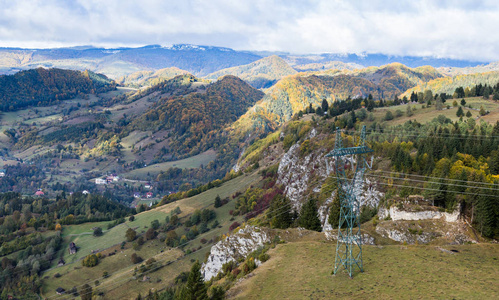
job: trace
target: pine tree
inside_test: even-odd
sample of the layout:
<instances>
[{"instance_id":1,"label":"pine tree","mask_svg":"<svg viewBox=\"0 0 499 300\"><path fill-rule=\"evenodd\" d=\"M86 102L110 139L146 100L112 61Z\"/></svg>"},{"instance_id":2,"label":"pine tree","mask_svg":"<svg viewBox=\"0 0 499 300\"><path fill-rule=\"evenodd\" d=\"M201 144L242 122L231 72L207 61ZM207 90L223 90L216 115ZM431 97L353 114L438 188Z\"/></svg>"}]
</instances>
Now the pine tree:
<instances>
[{"instance_id":1,"label":"pine tree","mask_svg":"<svg viewBox=\"0 0 499 300\"><path fill-rule=\"evenodd\" d=\"M457 111L456 114L457 117L461 117L465 115L464 114L462 107L460 106Z\"/></svg>"},{"instance_id":2,"label":"pine tree","mask_svg":"<svg viewBox=\"0 0 499 300\"><path fill-rule=\"evenodd\" d=\"M322 104L321 104L323 112L327 112L329 107L329 105L326 99L325 98L322 100Z\"/></svg>"},{"instance_id":3,"label":"pine tree","mask_svg":"<svg viewBox=\"0 0 499 300\"><path fill-rule=\"evenodd\" d=\"M466 116L466 117L471 118L472 116L471 112L469 111L467 111Z\"/></svg>"},{"instance_id":4,"label":"pine tree","mask_svg":"<svg viewBox=\"0 0 499 300\"><path fill-rule=\"evenodd\" d=\"M197 260L192 267L187 280L186 284L182 290L180 299L188 299L197 300L208 299L207 290L206 286L203 280L200 270L201 265Z\"/></svg>"},{"instance_id":5,"label":"pine tree","mask_svg":"<svg viewBox=\"0 0 499 300\"><path fill-rule=\"evenodd\" d=\"M332 204L330 208L329 214L328 221L331 225L333 229L338 228L339 224L340 212L341 206L340 199L338 193L337 193L334 198Z\"/></svg>"},{"instance_id":6,"label":"pine tree","mask_svg":"<svg viewBox=\"0 0 499 300\"><path fill-rule=\"evenodd\" d=\"M300 227L311 230L318 231L320 232L322 229L321 223L318 217L316 204L316 200L312 197L308 202L304 204L301 210L299 220L298 218L298 223Z\"/></svg>"},{"instance_id":7,"label":"pine tree","mask_svg":"<svg viewBox=\"0 0 499 300\"><path fill-rule=\"evenodd\" d=\"M292 223L291 202L284 196L278 193L272 200L269 208L269 212L267 216L270 221L273 228L277 228L284 229L289 227Z\"/></svg>"}]
</instances>

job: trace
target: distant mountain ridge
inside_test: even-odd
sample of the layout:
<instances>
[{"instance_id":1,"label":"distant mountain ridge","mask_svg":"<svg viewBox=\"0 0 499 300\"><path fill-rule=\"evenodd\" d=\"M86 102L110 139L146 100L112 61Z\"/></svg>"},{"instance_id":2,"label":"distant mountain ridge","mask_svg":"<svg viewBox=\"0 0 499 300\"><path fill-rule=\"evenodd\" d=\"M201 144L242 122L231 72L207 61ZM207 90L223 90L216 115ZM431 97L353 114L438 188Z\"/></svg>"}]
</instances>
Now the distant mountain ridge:
<instances>
[{"instance_id":1,"label":"distant mountain ridge","mask_svg":"<svg viewBox=\"0 0 499 300\"><path fill-rule=\"evenodd\" d=\"M262 88L268 88L274 84L283 77L295 74L298 72L291 67L280 57L274 55L272 56L266 57L246 65L224 69L210 74L205 78L210 79L216 79L225 75L231 75L236 76L247 82L252 86L259 89Z\"/></svg>"},{"instance_id":2,"label":"distant mountain ridge","mask_svg":"<svg viewBox=\"0 0 499 300\"><path fill-rule=\"evenodd\" d=\"M330 53L318 54L306 54L300 55L278 52L239 51L223 47L177 44L170 46L151 45L137 48L114 48L110 49L88 46L65 48L41 49L0 48L0 74L12 74L21 70L30 69L41 67L49 68L53 67L83 71L87 69L95 72L102 73L113 79L139 71L153 71L166 68L175 67L186 71L196 76L201 77L220 70L249 64L266 57L276 55L282 58L294 69L299 71L318 70L332 68L353 66L353 68L365 66L380 66L396 62L401 63L412 68L428 65L435 67L469 68L478 66L488 62L478 62L463 60L409 56L393 56L381 54L334 54Z\"/></svg>"}]
</instances>

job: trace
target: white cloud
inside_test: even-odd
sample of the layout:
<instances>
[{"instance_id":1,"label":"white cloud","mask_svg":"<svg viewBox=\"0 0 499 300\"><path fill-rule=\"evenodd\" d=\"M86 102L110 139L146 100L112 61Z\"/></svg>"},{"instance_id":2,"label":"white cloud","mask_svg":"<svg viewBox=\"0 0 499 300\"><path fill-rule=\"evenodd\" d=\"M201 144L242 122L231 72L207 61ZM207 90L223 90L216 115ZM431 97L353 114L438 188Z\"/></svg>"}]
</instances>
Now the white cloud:
<instances>
[{"instance_id":1,"label":"white cloud","mask_svg":"<svg viewBox=\"0 0 499 300\"><path fill-rule=\"evenodd\" d=\"M153 0L134 1L118 0L82 0L74 1L52 0L37 1L21 0L0 0L0 46L46 47L89 44L109 46L186 43L224 46L238 49L261 50L274 50L304 53L332 52L381 53L397 55L424 55L481 60L499 60L499 17L499 4L495 1L362 1L318 0L299 1L259 0L238 1L228 0L193 0L175 1Z\"/></svg>"}]
</instances>

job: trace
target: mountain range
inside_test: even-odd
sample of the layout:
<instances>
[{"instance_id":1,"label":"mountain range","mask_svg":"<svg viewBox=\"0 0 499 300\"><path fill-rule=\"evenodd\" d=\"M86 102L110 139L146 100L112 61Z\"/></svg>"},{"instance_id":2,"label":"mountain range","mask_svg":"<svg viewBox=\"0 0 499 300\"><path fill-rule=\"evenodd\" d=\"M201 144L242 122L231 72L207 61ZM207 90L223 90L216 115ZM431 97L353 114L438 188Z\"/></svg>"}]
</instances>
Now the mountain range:
<instances>
[{"instance_id":1,"label":"mountain range","mask_svg":"<svg viewBox=\"0 0 499 300\"><path fill-rule=\"evenodd\" d=\"M458 68L466 68L475 67L488 63L472 61L429 57L401 56L393 56L381 54L305 54L299 55L295 54L251 51L237 51L229 48L183 44L179 44L166 47L158 45L152 45L136 48L116 48L110 49L87 46L68 48L38 49L6 48L0 48L0 74L12 74L20 70L41 67L49 68L53 67L80 70L88 69L95 72L102 73L111 78L116 78L140 71L154 71L165 68L176 67L197 76L204 76L223 69L249 64L265 57L276 55L282 58L293 68L298 71L327 69L328 68L344 68L348 69L371 66L380 66L396 62L401 63L409 67L417 67L427 65L435 67Z\"/></svg>"}]
</instances>

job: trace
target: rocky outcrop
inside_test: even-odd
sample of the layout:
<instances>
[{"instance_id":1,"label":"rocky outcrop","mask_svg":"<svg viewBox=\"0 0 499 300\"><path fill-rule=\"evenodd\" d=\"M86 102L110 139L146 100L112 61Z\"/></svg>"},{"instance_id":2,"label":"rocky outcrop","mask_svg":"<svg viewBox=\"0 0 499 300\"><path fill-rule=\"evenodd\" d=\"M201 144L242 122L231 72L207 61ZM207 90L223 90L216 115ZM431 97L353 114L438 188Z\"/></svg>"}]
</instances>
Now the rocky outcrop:
<instances>
[{"instance_id":1,"label":"rocky outcrop","mask_svg":"<svg viewBox=\"0 0 499 300\"><path fill-rule=\"evenodd\" d=\"M328 177L333 170L327 168L327 159L325 156L325 151L316 151L301 158L299 153L300 144L296 143L283 155L279 165L277 183L285 186L284 193L291 201L295 210L299 211L303 203L306 201L305 194L310 191L319 193L324 180ZM366 178L354 187L354 191L361 207L365 205L373 207L377 207L384 194L378 191L375 183ZM332 229L328 221L328 215L331 202L332 204L333 194L322 205L318 211L319 217L321 221L323 232ZM315 130L311 130L308 138L312 138L316 136ZM351 165L354 165L355 161L352 157L347 157ZM335 162L329 158L329 161L330 166Z\"/></svg>"},{"instance_id":2,"label":"rocky outcrop","mask_svg":"<svg viewBox=\"0 0 499 300\"><path fill-rule=\"evenodd\" d=\"M379 210L378 215L381 219L383 219L389 216L393 221L404 220L419 220L438 219L442 219L447 222L457 222L459 218L459 206L455 211L451 213L443 212L437 210L433 210L411 211L401 210L394 206L389 209L383 208Z\"/></svg>"},{"instance_id":3,"label":"rocky outcrop","mask_svg":"<svg viewBox=\"0 0 499 300\"><path fill-rule=\"evenodd\" d=\"M246 226L235 233L225 238L224 240L220 241L212 247L207 260L201 267L201 272L205 281L207 281L216 276L222 269L222 265L230 261L237 261L240 257L245 257L250 253L258 249L258 248L271 241L271 235L268 229L260 228L252 226Z\"/></svg>"},{"instance_id":4,"label":"rocky outcrop","mask_svg":"<svg viewBox=\"0 0 499 300\"><path fill-rule=\"evenodd\" d=\"M313 177L315 185L319 188L327 176L326 161L323 153L318 154L314 152L300 159L299 151L300 145L297 143L290 147L290 148L283 156L280 162L278 170L278 176L277 183L285 186L284 194L289 198L295 210L299 211L304 201L303 197L305 193L310 187L310 181Z\"/></svg>"}]
</instances>

